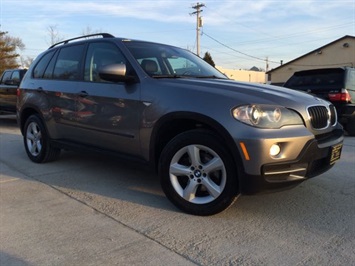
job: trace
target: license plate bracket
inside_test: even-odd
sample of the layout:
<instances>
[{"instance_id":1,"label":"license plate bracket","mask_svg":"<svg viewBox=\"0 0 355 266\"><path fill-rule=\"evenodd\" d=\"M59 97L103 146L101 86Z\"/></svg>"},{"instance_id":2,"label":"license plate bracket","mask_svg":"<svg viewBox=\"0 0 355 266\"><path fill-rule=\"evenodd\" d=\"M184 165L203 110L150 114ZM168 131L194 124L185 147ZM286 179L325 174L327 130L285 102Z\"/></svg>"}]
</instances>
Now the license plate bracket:
<instances>
[{"instance_id":1,"label":"license plate bracket","mask_svg":"<svg viewBox=\"0 0 355 266\"><path fill-rule=\"evenodd\" d=\"M343 145L342 143L340 144L338 144L331 147L330 154L329 164L331 165L335 163L336 161L340 159Z\"/></svg>"}]
</instances>

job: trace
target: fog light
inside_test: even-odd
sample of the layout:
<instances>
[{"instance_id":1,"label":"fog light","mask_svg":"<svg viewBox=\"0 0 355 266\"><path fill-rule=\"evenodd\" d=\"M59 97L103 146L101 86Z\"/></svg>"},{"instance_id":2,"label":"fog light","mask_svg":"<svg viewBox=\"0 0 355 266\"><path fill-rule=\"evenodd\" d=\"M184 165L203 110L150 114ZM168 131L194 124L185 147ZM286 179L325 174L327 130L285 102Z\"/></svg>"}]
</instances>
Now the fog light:
<instances>
[{"instance_id":1,"label":"fog light","mask_svg":"<svg viewBox=\"0 0 355 266\"><path fill-rule=\"evenodd\" d=\"M280 153L281 149L279 145L277 144L273 144L270 149L270 155L272 156L276 156Z\"/></svg>"}]
</instances>

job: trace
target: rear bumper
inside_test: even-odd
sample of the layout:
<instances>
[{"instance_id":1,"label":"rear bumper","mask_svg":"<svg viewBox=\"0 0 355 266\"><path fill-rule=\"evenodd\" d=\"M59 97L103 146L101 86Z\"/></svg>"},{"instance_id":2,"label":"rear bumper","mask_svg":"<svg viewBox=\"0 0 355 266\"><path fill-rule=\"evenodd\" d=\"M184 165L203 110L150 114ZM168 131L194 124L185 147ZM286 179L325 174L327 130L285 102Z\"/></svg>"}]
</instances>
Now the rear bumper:
<instances>
[{"instance_id":1,"label":"rear bumper","mask_svg":"<svg viewBox=\"0 0 355 266\"><path fill-rule=\"evenodd\" d=\"M308 179L319 175L329 170L340 156L343 140L343 131L340 129L336 129L331 134L310 140L305 144L298 157L294 160L263 164L260 169L261 175L244 174L241 183L241 192L245 194L251 194L271 190L283 189L292 187Z\"/></svg>"}]
</instances>

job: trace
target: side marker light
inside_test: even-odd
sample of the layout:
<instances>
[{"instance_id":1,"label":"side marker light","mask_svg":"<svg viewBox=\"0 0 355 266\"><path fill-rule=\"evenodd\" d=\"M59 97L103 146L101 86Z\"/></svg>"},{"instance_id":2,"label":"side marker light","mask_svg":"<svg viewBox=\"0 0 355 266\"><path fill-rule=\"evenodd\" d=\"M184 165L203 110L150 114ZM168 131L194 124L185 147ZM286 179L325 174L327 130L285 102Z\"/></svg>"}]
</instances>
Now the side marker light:
<instances>
[{"instance_id":1,"label":"side marker light","mask_svg":"<svg viewBox=\"0 0 355 266\"><path fill-rule=\"evenodd\" d=\"M240 142L240 146L243 152L244 156L247 161L251 160L250 159L247 149L244 143L245 142Z\"/></svg>"}]
</instances>

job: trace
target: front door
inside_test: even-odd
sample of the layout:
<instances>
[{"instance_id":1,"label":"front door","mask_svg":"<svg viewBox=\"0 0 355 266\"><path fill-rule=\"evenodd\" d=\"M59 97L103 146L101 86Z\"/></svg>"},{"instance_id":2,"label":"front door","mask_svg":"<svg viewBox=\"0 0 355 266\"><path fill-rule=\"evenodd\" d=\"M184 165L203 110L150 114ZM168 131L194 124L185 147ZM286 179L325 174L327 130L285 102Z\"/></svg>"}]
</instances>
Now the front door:
<instances>
[{"instance_id":1,"label":"front door","mask_svg":"<svg viewBox=\"0 0 355 266\"><path fill-rule=\"evenodd\" d=\"M79 141L93 147L102 148L117 151L122 151L128 154L134 155L139 153L139 120L140 106L139 101L140 95L139 91L140 87L139 83L129 84L122 82L113 83L101 79L98 74L100 67L111 64L118 64L123 63L128 65L125 58L117 46L113 43L101 42L89 44L86 57L84 71L84 82L80 83L78 90L76 119L78 128L81 132Z\"/></svg>"}]
</instances>

